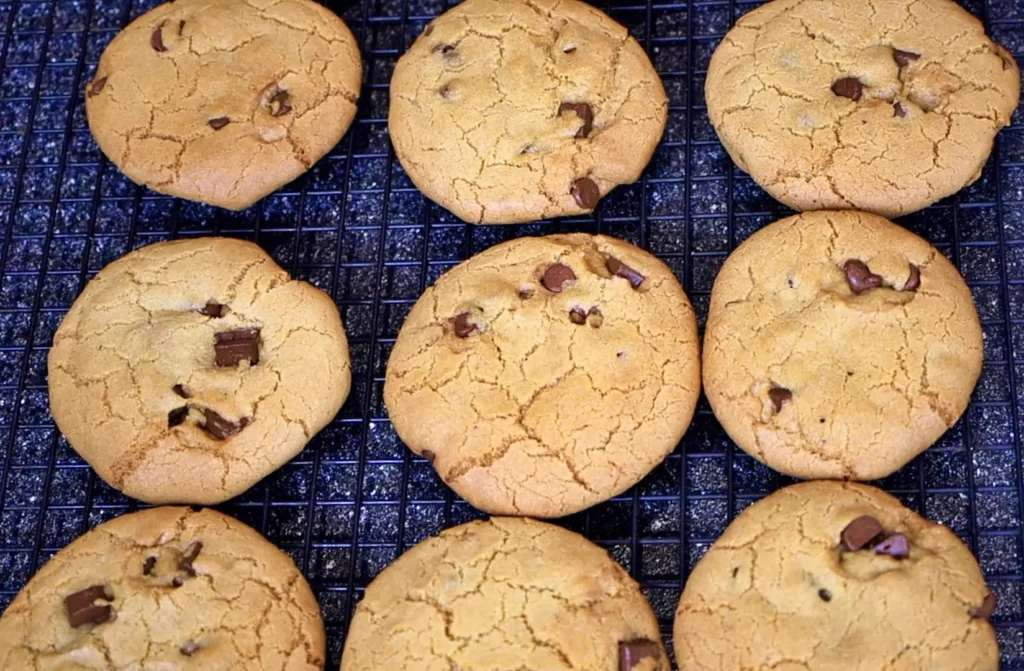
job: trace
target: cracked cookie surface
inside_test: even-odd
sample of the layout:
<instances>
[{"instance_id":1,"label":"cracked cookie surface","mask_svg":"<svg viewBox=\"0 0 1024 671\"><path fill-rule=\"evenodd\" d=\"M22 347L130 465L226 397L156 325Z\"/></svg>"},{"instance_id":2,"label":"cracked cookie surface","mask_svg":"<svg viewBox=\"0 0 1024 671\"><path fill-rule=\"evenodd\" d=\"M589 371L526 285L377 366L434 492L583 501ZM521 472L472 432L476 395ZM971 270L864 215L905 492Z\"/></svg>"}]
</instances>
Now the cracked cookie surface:
<instances>
[{"instance_id":1,"label":"cracked cookie surface","mask_svg":"<svg viewBox=\"0 0 1024 671\"><path fill-rule=\"evenodd\" d=\"M216 503L241 493L294 456L337 413L351 388L347 341L336 306L328 295L304 282L294 280L254 243L223 238L203 238L153 244L135 251L107 266L88 284L58 328L48 359L50 407L60 431L106 482L129 495L153 503Z\"/></svg>"},{"instance_id":2,"label":"cracked cookie surface","mask_svg":"<svg viewBox=\"0 0 1024 671\"><path fill-rule=\"evenodd\" d=\"M700 388L698 337L694 313L687 297L670 269L649 253L615 238L582 234L517 239L492 247L447 272L415 303L400 331L388 363L383 397L396 432L413 451L429 459L444 481L473 505L490 513L553 517L574 513L622 492L645 476L675 448L692 418Z\"/></svg>"},{"instance_id":3,"label":"cracked cookie surface","mask_svg":"<svg viewBox=\"0 0 1024 671\"><path fill-rule=\"evenodd\" d=\"M683 592L674 623L674 644L680 671L915 671L925 669L949 671L998 671L999 647L983 606L991 597L980 570L969 549L948 529L924 519L881 490L859 484L821 481L789 486L752 505L737 517L692 571ZM901 538L906 552L893 557L892 544L874 540L854 551L844 544L844 531L861 516L870 516L881 529L876 538Z\"/></svg>"},{"instance_id":4,"label":"cracked cookie surface","mask_svg":"<svg viewBox=\"0 0 1024 671\"><path fill-rule=\"evenodd\" d=\"M342 20L318 3L307 0L179 0L158 6L135 20L113 39L101 57L94 79L86 86L86 110L90 128L103 153L132 180L159 192L231 209L243 209L304 173L339 141L355 116L361 78L361 58L354 37Z\"/></svg>"},{"instance_id":5,"label":"cracked cookie surface","mask_svg":"<svg viewBox=\"0 0 1024 671\"><path fill-rule=\"evenodd\" d=\"M660 139L667 119L667 99L661 82L645 52L626 29L595 8L576 0L466 0L430 23L397 64L391 83L389 130L398 157L410 178L423 193L468 222L509 223L588 212L616 185L637 181Z\"/></svg>"},{"instance_id":6,"label":"cracked cookie surface","mask_svg":"<svg viewBox=\"0 0 1024 671\"><path fill-rule=\"evenodd\" d=\"M225 671L248 668L269 671L320 671L325 662L325 635L316 599L293 561L248 526L215 511L164 507L128 514L100 525L73 542L46 563L18 595L0 619L0 669L44 671L143 669Z\"/></svg>"},{"instance_id":7,"label":"cracked cookie surface","mask_svg":"<svg viewBox=\"0 0 1024 671\"><path fill-rule=\"evenodd\" d=\"M982 333L970 291L953 265L924 239L876 215L849 211L819 211L782 219L755 233L727 258L713 286L704 345L704 390L716 416L732 439L751 455L775 469L802 478L876 479L894 472L938 439L963 414L982 367Z\"/></svg>"},{"instance_id":8,"label":"cracked cookie surface","mask_svg":"<svg viewBox=\"0 0 1024 671\"><path fill-rule=\"evenodd\" d=\"M1009 124L1020 95L1020 72L1011 54L988 38L981 23L951 0L776 0L745 14L725 37L711 58L705 88L709 118L733 160L775 198L798 210L853 208L894 216L918 210L977 180L999 130Z\"/></svg>"},{"instance_id":9,"label":"cracked cookie surface","mask_svg":"<svg viewBox=\"0 0 1024 671\"><path fill-rule=\"evenodd\" d=\"M493 518L457 526L416 545L383 571L367 589L352 618L340 671L367 671L388 668L430 671L517 671L523 669L610 671L669 671L670 667L661 642L657 619L634 580L604 550L579 535L550 524L521 518Z\"/></svg>"}]
</instances>

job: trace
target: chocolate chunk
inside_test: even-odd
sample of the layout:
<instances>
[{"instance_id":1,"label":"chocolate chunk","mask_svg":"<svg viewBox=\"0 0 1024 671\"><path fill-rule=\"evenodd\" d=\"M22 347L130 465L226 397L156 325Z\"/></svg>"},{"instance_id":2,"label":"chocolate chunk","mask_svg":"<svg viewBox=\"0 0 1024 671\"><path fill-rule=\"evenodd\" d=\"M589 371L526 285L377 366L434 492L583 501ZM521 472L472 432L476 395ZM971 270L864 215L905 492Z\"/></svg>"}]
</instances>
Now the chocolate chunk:
<instances>
[{"instance_id":1,"label":"chocolate chunk","mask_svg":"<svg viewBox=\"0 0 1024 671\"><path fill-rule=\"evenodd\" d=\"M222 367L232 367L243 361L247 360L252 365L259 363L259 339L260 331L257 327L224 332L216 333L215 340L216 365Z\"/></svg>"},{"instance_id":2,"label":"chocolate chunk","mask_svg":"<svg viewBox=\"0 0 1024 671\"><path fill-rule=\"evenodd\" d=\"M586 323L587 319L587 313L580 307L575 307L570 311L569 316L571 322L577 325L582 325Z\"/></svg>"},{"instance_id":3,"label":"chocolate chunk","mask_svg":"<svg viewBox=\"0 0 1024 671\"><path fill-rule=\"evenodd\" d=\"M902 290L905 291L916 291L920 286L920 271L919 267L913 264L910 264L910 271L908 279Z\"/></svg>"},{"instance_id":4,"label":"chocolate chunk","mask_svg":"<svg viewBox=\"0 0 1024 671\"><path fill-rule=\"evenodd\" d=\"M436 454L430 450L423 450L422 455L429 463L433 464L436 458Z\"/></svg>"},{"instance_id":5,"label":"chocolate chunk","mask_svg":"<svg viewBox=\"0 0 1024 671\"><path fill-rule=\"evenodd\" d=\"M856 259L849 259L843 265L843 269L846 274L848 284L853 293L858 294L883 285L883 278L876 274L872 273L866 264Z\"/></svg>"},{"instance_id":6,"label":"chocolate chunk","mask_svg":"<svg viewBox=\"0 0 1024 671\"><path fill-rule=\"evenodd\" d=\"M571 194L579 207L583 209L590 210L596 206L600 198L600 191L596 183L587 177L583 177L574 181L571 190Z\"/></svg>"},{"instance_id":7,"label":"chocolate chunk","mask_svg":"<svg viewBox=\"0 0 1024 671\"><path fill-rule=\"evenodd\" d=\"M201 646L197 643L190 640L181 646L180 649L181 654L189 657L193 655L200 650Z\"/></svg>"},{"instance_id":8,"label":"chocolate chunk","mask_svg":"<svg viewBox=\"0 0 1024 671\"><path fill-rule=\"evenodd\" d=\"M606 269L613 275L627 279L635 290L643 283L645 277L635 270L614 257L608 257L606 260Z\"/></svg>"},{"instance_id":9,"label":"chocolate chunk","mask_svg":"<svg viewBox=\"0 0 1024 671\"><path fill-rule=\"evenodd\" d=\"M205 423L203 428L215 438L223 440L241 431L248 423L248 418L243 418L240 422L235 423L223 417L214 411L209 409L204 409Z\"/></svg>"},{"instance_id":10,"label":"chocolate chunk","mask_svg":"<svg viewBox=\"0 0 1024 671\"><path fill-rule=\"evenodd\" d=\"M995 613L997 606L997 598L994 592L989 591L982 604L971 612L972 617L980 619L988 619Z\"/></svg>"},{"instance_id":11,"label":"chocolate chunk","mask_svg":"<svg viewBox=\"0 0 1024 671\"><path fill-rule=\"evenodd\" d=\"M203 308L199 310L200 314L215 318L223 318L225 306L210 299Z\"/></svg>"},{"instance_id":12,"label":"chocolate chunk","mask_svg":"<svg viewBox=\"0 0 1024 671\"><path fill-rule=\"evenodd\" d=\"M191 577L196 577L196 572L193 567L193 563L200 553L203 547L203 542L196 541L189 545L186 552L178 562L178 568L186 572Z\"/></svg>"},{"instance_id":13,"label":"chocolate chunk","mask_svg":"<svg viewBox=\"0 0 1024 671\"><path fill-rule=\"evenodd\" d=\"M287 90L279 89L269 100L269 104L271 111L271 115L275 117L280 117L292 111L293 107L289 104L291 95Z\"/></svg>"},{"instance_id":14,"label":"chocolate chunk","mask_svg":"<svg viewBox=\"0 0 1024 671\"><path fill-rule=\"evenodd\" d=\"M143 575L151 575L157 561L156 557L146 557L143 568Z\"/></svg>"},{"instance_id":15,"label":"chocolate chunk","mask_svg":"<svg viewBox=\"0 0 1024 671\"><path fill-rule=\"evenodd\" d=\"M650 658L659 659L661 656L661 651L659 645L653 641L646 639L637 639L629 641L624 641L619 643L619 671L629 671L639 664L643 659Z\"/></svg>"},{"instance_id":16,"label":"chocolate chunk","mask_svg":"<svg viewBox=\"0 0 1024 671\"><path fill-rule=\"evenodd\" d=\"M893 53L893 57L898 66L902 68L919 59L921 55L916 53L894 49Z\"/></svg>"},{"instance_id":17,"label":"chocolate chunk","mask_svg":"<svg viewBox=\"0 0 1024 671\"><path fill-rule=\"evenodd\" d=\"M548 267L544 273L541 282L548 290L558 294L563 291L568 283L573 281L577 278L571 268L563 264L555 263Z\"/></svg>"},{"instance_id":18,"label":"chocolate chunk","mask_svg":"<svg viewBox=\"0 0 1024 671\"><path fill-rule=\"evenodd\" d=\"M906 108L898 101L893 104L894 112L894 116L902 118L906 116L907 112Z\"/></svg>"},{"instance_id":19,"label":"chocolate chunk","mask_svg":"<svg viewBox=\"0 0 1024 671\"><path fill-rule=\"evenodd\" d=\"M166 52L167 50L162 40L162 28L165 22L163 22L155 28L151 35L150 43L153 49L158 52Z\"/></svg>"},{"instance_id":20,"label":"chocolate chunk","mask_svg":"<svg viewBox=\"0 0 1024 671\"><path fill-rule=\"evenodd\" d=\"M832 600L832 595L830 591L826 589L820 589L818 592L818 596L822 601L829 602Z\"/></svg>"},{"instance_id":21,"label":"chocolate chunk","mask_svg":"<svg viewBox=\"0 0 1024 671\"><path fill-rule=\"evenodd\" d=\"M213 118L208 121L209 126L215 130L219 130L223 128L230 123L230 117L219 117L217 118Z\"/></svg>"},{"instance_id":22,"label":"chocolate chunk","mask_svg":"<svg viewBox=\"0 0 1024 671\"><path fill-rule=\"evenodd\" d=\"M453 321L454 331L457 336L464 339L477 330L477 326L470 321L470 312L463 312L456 316Z\"/></svg>"},{"instance_id":23,"label":"chocolate chunk","mask_svg":"<svg viewBox=\"0 0 1024 671\"><path fill-rule=\"evenodd\" d=\"M187 417L189 412L188 406L183 406L169 411L168 416L168 428L172 428L183 423Z\"/></svg>"},{"instance_id":24,"label":"chocolate chunk","mask_svg":"<svg viewBox=\"0 0 1024 671\"><path fill-rule=\"evenodd\" d=\"M837 80L833 83L831 89L835 95L851 99L856 102L861 98L863 86L857 78L853 77L848 77Z\"/></svg>"},{"instance_id":25,"label":"chocolate chunk","mask_svg":"<svg viewBox=\"0 0 1024 671\"><path fill-rule=\"evenodd\" d=\"M780 412L783 406L789 403L792 398L792 393L789 389L781 387L772 387L768 392L768 396L772 403L776 413Z\"/></svg>"},{"instance_id":26,"label":"chocolate chunk","mask_svg":"<svg viewBox=\"0 0 1024 671\"><path fill-rule=\"evenodd\" d=\"M570 112L574 113L584 122L575 135L577 139L588 137L593 127L592 123L594 116L593 111L590 105L586 103L562 103L558 110L558 116L562 116L565 112Z\"/></svg>"},{"instance_id":27,"label":"chocolate chunk","mask_svg":"<svg viewBox=\"0 0 1024 671\"><path fill-rule=\"evenodd\" d=\"M105 585L94 585L65 597L64 602L69 623L72 628L76 628L86 624L101 624L115 619L111 605L96 605L95 601L102 600L110 602L115 598Z\"/></svg>"},{"instance_id":28,"label":"chocolate chunk","mask_svg":"<svg viewBox=\"0 0 1024 671\"><path fill-rule=\"evenodd\" d=\"M108 77L105 76L103 77L92 81L88 88L88 95L91 97L99 94L103 89L107 81Z\"/></svg>"},{"instance_id":29,"label":"chocolate chunk","mask_svg":"<svg viewBox=\"0 0 1024 671\"><path fill-rule=\"evenodd\" d=\"M910 544L908 539L904 534L896 533L891 535L881 542L874 546L874 550L876 554L885 554L898 559L909 557L910 551Z\"/></svg>"},{"instance_id":30,"label":"chocolate chunk","mask_svg":"<svg viewBox=\"0 0 1024 671\"><path fill-rule=\"evenodd\" d=\"M841 537L844 548L851 551L857 551L868 545L881 534L883 530L881 524L873 517L866 515L862 515L851 522L843 529Z\"/></svg>"}]
</instances>

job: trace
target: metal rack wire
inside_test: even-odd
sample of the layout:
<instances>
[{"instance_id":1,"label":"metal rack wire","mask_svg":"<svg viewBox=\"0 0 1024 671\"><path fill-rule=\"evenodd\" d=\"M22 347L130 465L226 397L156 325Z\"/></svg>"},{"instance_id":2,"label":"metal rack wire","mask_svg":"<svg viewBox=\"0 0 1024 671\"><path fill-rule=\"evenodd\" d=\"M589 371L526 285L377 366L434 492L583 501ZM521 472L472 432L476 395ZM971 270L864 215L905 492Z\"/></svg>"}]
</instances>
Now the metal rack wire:
<instances>
[{"instance_id":1,"label":"metal rack wire","mask_svg":"<svg viewBox=\"0 0 1024 671\"><path fill-rule=\"evenodd\" d=\"M647 49L664 80L672 104L665 138L640 183L613 191L592 218L505 227L468 227L419 195L396 162L386 133L387 89L393 64L429 19L446 9L446 0L363 0L327 4L344 17L361 41L366 70L358 120L336 149L304 177L245 212L230 213L156 195L133 185L102 157L85 126L82 95L103 47L124 24L157 3L153 0L0 0L0 461L0 609L8 603L40 564L89 527L138 506L98 480L55 430L48 409L45 376L46 348L64 312L93 273L131 248L173 237L218 234L255 239L293 273L332 293L341 307L352 347L354 382L351 397L339 417L292 462L223 509L254 526L295 558L318 594L330 637L328 669L336 668L348 618L362 588L401 551L430 534L480 515L446 489L426 462L405 451L389 423L380 400L385 363L402 319L423 288L460 260L512 236L574 230L609 232L653 250L674 269L703 317L714 276L729 250L753 231L786 212L730 163L708 122L703 103L703 76L712 51L734 20L758 3L718 0L664 3L639 0L600 0L597 4L630 29ZM1024 400L1024 123L1003 131L982 178L957 196L902 221L952 257L973 289L984 326L986 365L966 418L927 453L881 484L911 506L954 529L975 551L1000 600L995 622L1006 670L1024 670L1024 453L1019 436ZM681 446L651 475L625 495L562 522L606 547L641 582L669 637L673 610L687 572L740 509L781 485L782 479L734 448L703 403ZM1018 58L1024 57L1024 0L975 0L965 3Z\"/></svg>"}]
</instances>

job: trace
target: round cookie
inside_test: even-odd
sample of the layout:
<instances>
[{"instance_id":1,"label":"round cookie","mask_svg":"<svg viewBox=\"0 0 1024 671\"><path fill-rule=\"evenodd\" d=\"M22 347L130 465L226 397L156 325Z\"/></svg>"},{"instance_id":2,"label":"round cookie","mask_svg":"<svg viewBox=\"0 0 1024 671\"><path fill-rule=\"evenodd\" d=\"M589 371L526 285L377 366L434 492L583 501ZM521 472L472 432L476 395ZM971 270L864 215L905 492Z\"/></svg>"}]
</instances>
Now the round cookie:
<instances>
[{"instance_id":1,"label":"round cookie","mask_svg":"<svg viewBox=\"0 0 1024 671\"><path fill-rule=\"evenodd\" d=\"M215 511L164 507L127 514L99 526L80 537L47 562L18 595L0 619L0 669L172 669L214 671L257 668L266 671L320 671L325 663L325 634L316 599L293 561L248 526Z\"/></svg>"},{"instance_id":2,"label":"round cookie","mask_svg":"<svg viewBox=\"0 0 1024 671\"><path fill-rule=\"evenodd\" d=\"M389 131L396 153L411 180L427 196L470 223L513 223L588 212L616 185L635 182L650 159L667 123L667 100L661 81L644 51L626 29L595 8L576 0L466 0L430 23L396 65L391 83Z\"/></svg>"},{"instance_id":3,"label":"round cookie","mask_svg":"<svg viewBox=\"0 0 1024 671\"><path fill-rule=\"evenodd\" d=\"M351 379L346 337L333 299L309 284L294 280L254 243L222 238L204 238L154 244L131 253L107 266L88 284L58 328L48 359L50 407L60 431L106 482L127 494L147 502L217 503L241 493L301 451L310 438L334 418L348 394Z\"/></svg>"},{"instance_id":4,"label":"round cookie","mask_svg":"<svg viewBox=\"0 0 1024 671\"><path fill-rule=\"evenodd\" d=\"M547 523L517 518L494 518L454 527L415 546L386 568L367 588L354 613L342 657L341 671L375 671L381 669L422 669L426 671L514 671L520 669L611 671L671 671L655 615L634 580L606 551L577 534Z\"/></svg>"},{"instance_id":5,"label":"round cookie","mask_svg":"<svg viewBox=\"0 0 1024 671\"><path fill-rule=\"evenodd\" d=\"M383 393L388 412L398 434L412 450L428 459L448 485L478 509L497 514L555 517L576 512L621 493L642 479L675 448L692 418L700 389L699 348L694 311L672 271L649 253L615 238L582 234L515 239L486 250L442 275L412 307L391 352Z\"/></svg>"},{"instance_id":6,"label":"round cookie","mask_svg":"<svg viewBox=\"0 0 1024 671\"><path fill-rule=\"evenodd\" d=\"M744 15L722 41L711 59L704 89L710 119L732 159L776 199L798 210L854 208L894 217L923 208L977 180L1000 128L1009 125L1020 95L1020 72L1011 54L988 38L981 23L952 0L774 0Z\"/></svg>"},{"instance_id":7,"label":"round cookie","mask_svg":"<svg viewBox=\"0 0 1024 671\"><path fill-rule=\"evenodd\" d=\"M1000 665L996 637L988 620L997 605L970 550L948 529L924 519L881 490L859 484L821 481L792 485L748 507L732 523L691 572L675 615L674 642L679 671L805 671L892 670L997 671Z\"/></svg>"},{"instance_id":8,"label":"round cookie","mask_svg":"<svg viewBox=\"0 0 1024 671\"><path fill-rule=\"evenodd\" d=\"M704 390L715 414L731 438L748 453L778 471L802 478L878 479L892 473L935 442L964 413L982 368L982 334L970 291L952 264L924 239L876 215L851 211L821 211L785 218L755 233L729 256L716 279L711 296L704 346Z\"/></svg>"},{"instance_id":9,"label":"round cookie","mask_svg":"<svg viewBox=\"0 0 1024 671\"><path fill-rule=\"evenodd\" d=\"M177 0L158 6L136 19L112 40L101 57L94 79L86 86L86 110L90 129L103 153L131 179L156 191L231 209L243 209L302 174L337 144L354 118L362 74L360 54L355 39L343 21L319 3L308 0Z\"/></svg>"}]
</instances>

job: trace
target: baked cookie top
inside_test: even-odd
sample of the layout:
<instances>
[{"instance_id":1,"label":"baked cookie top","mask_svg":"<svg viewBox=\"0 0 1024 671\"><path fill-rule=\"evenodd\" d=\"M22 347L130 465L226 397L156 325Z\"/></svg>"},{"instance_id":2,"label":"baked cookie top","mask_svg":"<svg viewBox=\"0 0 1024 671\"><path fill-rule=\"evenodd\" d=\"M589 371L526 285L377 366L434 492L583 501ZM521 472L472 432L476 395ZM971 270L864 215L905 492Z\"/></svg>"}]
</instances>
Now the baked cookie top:
<instances>
[{"instance_id":1,"label":"baked cookie top","mask_svg":"<svg viewBox=\"0 0 1024 671\"><path fill-rule=\"evenodd\" d=\"M468 222L508 223L589 212L612 187L638 179L662 135L667 115L667 99L660 80L645 52L626 29L595 8L576 0L466 0L430 23L396 65L391 84L389 131L399 159L411 179L422 192Z\"/></svg>"},{"instance_id":2,"label":"baked cookie top","mask_svg":"<svg viewBox=\"0 0 1024 671\"><path fill-rule=\"evenodd\" d=\"M894 472L938 439L963 414L982 367L982 333L970 291L953 265L924 239L876 215L851 211L820 211L782 219L755 233L729 256L716 279L711 296L704 346L704 389L717 418L739 447L775 469L802 478L876 479Z\"/></svg>"},{"instance_id":3,"label":"baked cookie top","mask_svg":"<svg viewBox=\"0 0 1024 671\"><path fill-rule=\"evenodd\" d=\"M952 0L774 0L744 15L722 41L710 61L705 87L709 118L733 160L775 198L798 210L854 208L889 216L915 211L955 192L979 177L998 131L1009 124L1020 95L1020 72L1011 54L988 38L981 23Z\"/></svg>"},{"instance_id":4,"label":"baked cookie top","mask_svg":"<svg viewBox=\"0 0 1024 671\"><path fill-rule=\"evenodd\" d=\"M612 237L575 234L513 240L488 249L442 275L413 306L399 334L388 364L383 396L398 436L415 452L429 459L445 482L475 506L490 513L550 517L566 515L617 495L640 480L674 449L691 420L699 393L699 354L695 315L683 290L669 268L647 252Z\"/></svg>"},{"instance_id":5,"label":"baked cookie top","mask_svg":"<svg viewBox=\"0 0 1024 671\"><path fill-rule=\"evenodd\" d=\"M159 192L231 209L242 209L299 176L336 145L354 118L361 79L361 59L356 41L342 19L312 0L177 0L158 6L136 19L112 40L101 57L94 79L86 87L86 109L90 128L103 153L131 179Z\"/></svg>"},{"instance_id":6,"label":"baked cookie top","mask_svg":"<svg viewBox=\"0 0 1024 671\"><path fill-rule=\"evenodd\" d=\"M292 457L337 414L351 387L347 342L336 306L329 296L305 282L294 280L254 243L224 238L203 238L154 244L135 251L107 266L88 284L58 328L48 360L51 411L62 433L106 482L129 495L149 502L216 503L241 493Z\"/></svg>"},{"instance_id":7,"label":"baked cookie top","mask_svg":"<svg viewBox=\"0 0 1024 671\"><path fill-rule=\"evenodd\" d=\"M415 546L388 567L369 585L353 616L341 662L341 671L375 671L381 669L456 669L466 671L527 669L609 671L670 671L670 666L661 642L657 620L635 581L602 548L563 528L529 519L494 518L454 527Z\"/></svg>"},{"instance_id":8,"label":"baked cookie top","mask_svg":"<svg viewBox=\"0 0 1024 671\"><path fill-rule=\"evenodd\" d=\"M948 529L924 519L881 490L858 484L821 481L795 485L778 491L742 512L693 569L683 592L674 623L674 644L680 671L769 671L846 671L850 669L942 669L946 671L996 671L999 667L998 644L988 619L997 605L970 550Z\"/></svg>"},{"instance_id":9,"label":"baked cookie top","mask_svg":"<svg viewBox=\"0 0 1024 671\"><path fill-rule=\"evenodd\" d=\"M247 526L216 511L164 507L128 514L100 525L66 547L42 567L0 617L0 669L150 669L224 671L249 668L270 671L321 671L325 661L325 634L315 597L292 560Z\"/></svg>"}]
</instances>

